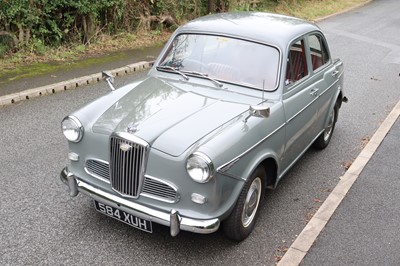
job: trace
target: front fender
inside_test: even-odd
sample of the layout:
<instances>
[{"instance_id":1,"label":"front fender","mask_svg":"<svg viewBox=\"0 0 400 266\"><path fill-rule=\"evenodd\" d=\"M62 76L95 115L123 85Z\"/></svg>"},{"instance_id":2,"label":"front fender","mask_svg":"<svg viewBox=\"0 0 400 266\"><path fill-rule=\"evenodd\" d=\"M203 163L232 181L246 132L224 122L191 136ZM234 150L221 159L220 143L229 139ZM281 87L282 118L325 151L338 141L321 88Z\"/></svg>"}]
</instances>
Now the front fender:
<instances>
[{"instance_id":1,"label":"front fender","mask_svg":"<svg viewBox=\"0 0 400 266\"><path fill-rule=\"evenodd\" d=\"M238 179L246 181L251 174L261 163L267 159L271 159L275 161L279 172L280 166L280 159L283 155L285 144L285 129L284 114L281 109L281 105L277 104L271 108L271 116L267 118L250 117L247 122L243 122L244 116L239 120L237 124L205 145L199 149L207 154L212 154L212 151L219 150L219 156L213 156L218 173ZM223 147L217 150L217 143L223 143Z\"/></svg>"}]
</instances>

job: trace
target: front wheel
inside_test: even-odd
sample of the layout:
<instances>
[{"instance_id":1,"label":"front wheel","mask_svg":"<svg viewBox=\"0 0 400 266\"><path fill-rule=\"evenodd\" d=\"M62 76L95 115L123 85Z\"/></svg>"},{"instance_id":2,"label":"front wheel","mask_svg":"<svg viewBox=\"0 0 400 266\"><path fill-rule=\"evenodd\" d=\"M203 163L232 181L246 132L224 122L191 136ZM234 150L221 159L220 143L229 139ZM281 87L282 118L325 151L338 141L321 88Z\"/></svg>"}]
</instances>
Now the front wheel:
<instances>
[{"instance_id":1,"label":"front wheel","mask_svg":"<svg viewBox=\"0 0 400 266\"><path fill-rule=\"evenodd\" d=\"M259 211L259 207L264 195L265 187L265 183L266 175L264 167L260 166L252 173L250 178L246 182L244 186L236 204L232 212L228 218L224 221L223 225L223 229L226 236L234 240L241 241L245 239L252 231L255 225L256 219L258 215Z\"/></svg>"},{"instance_id":2,"label":"front wheel","mask_svg":"<svg viewBox=\"0 0 400 266\"><path fill-rule=\"evenodd\" d=\"M337 120L338 110L337 104L336 104L330 114L327 126L326 125L325 129L322 134L318 137L314 143L314 147L318 149L323 149L327 147L332 137L335 126Z\"/></svg>"}]
</instances>

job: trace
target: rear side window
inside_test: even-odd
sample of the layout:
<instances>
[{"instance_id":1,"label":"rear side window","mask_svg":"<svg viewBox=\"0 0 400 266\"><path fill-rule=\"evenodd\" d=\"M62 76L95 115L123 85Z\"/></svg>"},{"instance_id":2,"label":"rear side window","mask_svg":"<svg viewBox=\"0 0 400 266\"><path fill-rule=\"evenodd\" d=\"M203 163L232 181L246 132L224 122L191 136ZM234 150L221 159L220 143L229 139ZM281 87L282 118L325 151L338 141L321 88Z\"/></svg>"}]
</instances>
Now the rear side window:
<instances>
[{"instance_id":1,"label":"rear side window","mask_svg":"<svg viewBox=\"0 0 400 266\"><path fill-rule=\"evenodd\" d=\"M301 39L294 43L290 48L287 60L286 74L285 85L289 85L299 80L308 75L308 70L305 50L304 39Z\"/></svg>"},{"instance_id":2,"label":"rear side window","mask_svg":"<svg viewBox=\"0 0 400 266\"><path fill-rule=\"evenodd\" d=\"M308 38L309 45L312 65L313 70L316 70L329 62L329 57L324 40L323 39L320 35L309 35Z\"/></svg>"}]
</instances>

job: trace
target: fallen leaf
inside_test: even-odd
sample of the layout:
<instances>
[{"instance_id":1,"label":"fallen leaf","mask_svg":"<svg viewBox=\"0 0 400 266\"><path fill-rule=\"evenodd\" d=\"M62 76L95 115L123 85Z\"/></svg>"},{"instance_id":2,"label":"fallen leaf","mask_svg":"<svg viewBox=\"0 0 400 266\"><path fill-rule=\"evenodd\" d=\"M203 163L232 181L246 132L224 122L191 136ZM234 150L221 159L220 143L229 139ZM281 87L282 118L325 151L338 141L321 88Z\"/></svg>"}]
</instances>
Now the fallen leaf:
<instances>
[{"instance_id":1,"label":"fallen leaf","mask_svg":"<svg viewBox=\"0 0 400 266\"><path fill-rule=\"evenodd\" d=\"M362 145L362 149L363 148L367 145L370 140L370 137L368 136L364 136L366 137L363 137L361 141Z\"/></svg>"},{"instance_id":2,"label":"fallen leaf","mask_svg":"<svg viewBox=\"0 0 400 266\"><path fill-rule=\"evenodd\" d=\"M284 254L288 251L289 247L287 246L279 246L275 251L274 258L276 262L279 262L282 258Z\"/></svg>"},{"instance_id":3,"label":"fallen leaf","mask_svg":"<svg viewBox=\"0 0 400 266\"><path fill-rule=\"evenodd\" d=\"M275 262L279 262L281 260L283 256L277 255L274 256Z\"/></svg>"},{"instance_id":4,"label":"fallen leaf","mask_svg":"<svg viewBox=\"0 0 400 266\"><path fill-rule=\"evenodd\" d=\"M346 161L344 163L343 161L342 168L343 166L345 170L347 170L351 167L352 163L353 162Z\"/></svg>"},{"instance_id":5,"label":"fallen leaf","mask_svg":"<svg viewBox=\"0 0 400 266\"><path fill-rule=\"evenodd\" d=\"M324 202L320 199L316 198L315 197L313 201L317 203L321 203Z\"/></svg>"},{"instance_id":6,"label":"fallen leaf","mask_svg":"<svg viewBox=\"0 0 400 266\"><path fill-rule=\"evenodd\" d=\"M306 222L308 223L313 217L315 213L307 213L306 216Z\"/></svg>"}]
</instances>

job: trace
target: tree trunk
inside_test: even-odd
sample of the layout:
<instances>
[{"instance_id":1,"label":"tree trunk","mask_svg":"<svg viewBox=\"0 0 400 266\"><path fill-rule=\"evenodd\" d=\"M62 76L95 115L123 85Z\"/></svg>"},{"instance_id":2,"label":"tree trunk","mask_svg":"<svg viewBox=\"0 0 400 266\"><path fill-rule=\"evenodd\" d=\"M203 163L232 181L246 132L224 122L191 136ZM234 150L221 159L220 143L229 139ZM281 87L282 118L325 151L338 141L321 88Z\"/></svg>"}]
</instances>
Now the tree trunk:
<instances>
[{"instance_id":1,"label":"tree trunk","mask_svg":"<svg viewBox=\"0 0 400 266\"><path fill-rule=\"evenodd\" d=\"M215 5L214 0L208 0L208 13L212 13L215 12Z\"/></svg>"},{"instance_id":2,"label":"tree trunk","mask_svg":"<svg viewBox=\"0 0 400 266\"><path fill-rule=\"evenodd\" d=\"M91 14L87 14L82 16L82 23L84 34L83 39L83 43L86 45L90 44L90 39L91 41L92 37L96 35L96 21Z\"/></svg>"},{"instance_id":3,"label":"tree trunk","mask_svg":"<svg viewBox=\"0 0 400 266\"><path fill-rule=\"evenodd\" d=\"M24 42L24 30L21 24L18 24L17 26L19 31L18 42L18 46L21 46Z\"/></svg>"},{"instance_id":4,"label":"tree trunk","mask_svg":"<svg viewBox=\"0 0 400 266\"><path fill-rule=\"evenodd\" d=\"M25 31L25 44L28 45L30 40L31 34L30 35L30 30L28 27Z\"/></svg>"},{"instance_id":5,"label":"tree trunk","mask_svg":"<svg viewBox=\"0 0 400 266\"><path fill-rule=\"evenodd\" d=\"M213 13L218 12L216 13L228 11L229 9L229 1L227 0L208 0L208 13Z\"/></svg>"},{"instance_id":6,"label":"tree trunk","mask_svg":"<svg viewBox=\"0 0 400 266\"><path fill-rule=\"evenodd\" d=\"M83 35L83 40L81 41L85 44L87 42L88 38L88 29L86 15L83 15L82 18Z\"/></svg>"}]
</instances>

